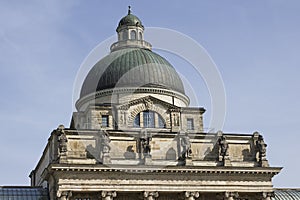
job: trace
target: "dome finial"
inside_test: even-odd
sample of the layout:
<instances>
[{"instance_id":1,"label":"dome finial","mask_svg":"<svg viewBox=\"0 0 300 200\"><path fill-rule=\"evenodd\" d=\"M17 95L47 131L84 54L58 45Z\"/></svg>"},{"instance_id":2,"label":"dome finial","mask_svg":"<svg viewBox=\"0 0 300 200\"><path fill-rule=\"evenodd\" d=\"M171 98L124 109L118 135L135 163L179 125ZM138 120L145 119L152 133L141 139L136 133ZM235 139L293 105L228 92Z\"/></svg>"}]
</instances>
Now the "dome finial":
<instances>
[{"instance_id":1,"label":"dome finial","mask_svg":"<svg viewBox=\"0 0 300 200\"><path fill-rule=\"evenodd\" d=\"M131 13L131 6L128 6L128 15L132 14Z\"/></svg>"}]
</instances>

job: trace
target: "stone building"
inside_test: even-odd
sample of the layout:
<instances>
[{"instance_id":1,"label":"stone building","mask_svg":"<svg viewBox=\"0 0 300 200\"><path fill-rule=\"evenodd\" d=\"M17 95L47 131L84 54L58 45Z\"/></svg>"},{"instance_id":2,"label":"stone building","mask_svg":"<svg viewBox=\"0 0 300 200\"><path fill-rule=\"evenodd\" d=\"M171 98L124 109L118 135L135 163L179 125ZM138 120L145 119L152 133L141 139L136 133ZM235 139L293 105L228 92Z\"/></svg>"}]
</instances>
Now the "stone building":
<instances>
[{"instance_id":1,"label":"stone building","mask_svg":"<svg viewBox=\"0 0 300 200\"><path fill-rule=\"evenodd\" d=\"M133 200L137 199L152 200L192 200L196 199L209 200L217 199L224 200L259 200L284 199L279 194L292 194L288 191L273 191L272 178L280 172L281 168L269 166L266 154L266 145L262 135L257 132L249 134L230 134L219 131L215 133L205 133L203 129L203 116L205 109L201 107L189 107L189 98L185 93L183 83L173 66L164 58L152 51L151 44L144 40L144 27L141 21L129 11L127 15L121 19L117 27L118 41L111 45L111 53L100 60L89 72L82 86L80 96L76 104L77 111L73 115L69 128L60 125L57 129L53 130L42 155L36 167L30 174L32 188L26 190L38 190L45 196L43 192L47 191L50 199L71 200ZM0 196L2 191L16 191L16 188L0 188ZM294 191L295 196L299 195L299 191Z\"/></svg>"}]
</instances>

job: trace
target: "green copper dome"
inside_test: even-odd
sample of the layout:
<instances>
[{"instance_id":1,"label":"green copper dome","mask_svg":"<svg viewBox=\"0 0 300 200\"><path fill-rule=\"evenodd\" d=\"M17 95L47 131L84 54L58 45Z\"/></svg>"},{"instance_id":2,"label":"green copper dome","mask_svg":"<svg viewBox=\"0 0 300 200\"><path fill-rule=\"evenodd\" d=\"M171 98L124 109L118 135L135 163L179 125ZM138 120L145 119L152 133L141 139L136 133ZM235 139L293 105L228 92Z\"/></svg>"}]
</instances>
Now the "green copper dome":
<instances>
[{"instance_id":1,"label":"green copper dome","mask_svg":"<svg viewBox=\"0 0 300 200\"><path fill-rule=\"evenodd\" d=\"M119 23L117 29L117 33L122 27L133 26L137 26L143 28L144 28L140 19L136 16L132 14L131 15L131 11L129 7L128 14L129 15L127 15L121 19Z\"/></svg>"},{"instance_id":2,"label":"green copper dome","mask_svg":"<svg viewBox=\"0 0 300 200\"><path fill-rule=\"evenodd\" d=\"M159 55L149 50L140 48L127 48L112 52L97 63L94 66L89 72L82 86L80 97L82 97L95 92L106 89L112 89L116 87L150 87L170 89L184 94L184 89L182 81L176 71L168 61Z\"/></svg>"}]
</instances>

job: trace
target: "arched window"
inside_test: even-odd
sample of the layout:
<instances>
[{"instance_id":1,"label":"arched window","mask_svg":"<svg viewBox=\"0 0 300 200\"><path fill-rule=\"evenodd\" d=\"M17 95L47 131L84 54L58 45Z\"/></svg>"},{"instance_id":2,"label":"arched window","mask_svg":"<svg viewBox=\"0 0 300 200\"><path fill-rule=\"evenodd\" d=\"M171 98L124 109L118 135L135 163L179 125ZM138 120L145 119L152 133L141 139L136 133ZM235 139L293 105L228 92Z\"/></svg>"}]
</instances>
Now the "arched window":
<instances>
[{"instance_id":1,"label":"arched window","mask_svg":"<svg viewBox=\"0 0 300 200\"><path fill-rule=\"evenodd\" d=\"M139 32L139 40L143 40L142 36L142 32Z\"/></svg>"},{"instance_id":2,"label":"arched window","mask_svg":"<svg viewBox=\"0 0 300 200\"><path fill-rule=\"evenodd\" d=\"M132 30L130 34L130 39L135 40L136 40L136 31Z\"/></svg>"},{"instance_id":3,"label":"arched window","mask_svg":"<svg viewBox=\"0 0 300 200\"><path fill-rule=\"evenodd\" d=\"M121 34L122 41L123 40L127 40L128 39L127 32L125 29Z\"/></svg>"},{"instance_id":4,"label":"arched window","mask_svg":"<svg viewBox=\"0 0 300 200\"><path fill-rule=\"evenodd\" d=\"M137 114L134 120L133 126L135 127L139 127L143 126L145 128L164 128L166 127L164 119L161 116L161 115L153 111L151 111L147 110L142 112L138 114ZM142 121L142 125L141 122L141 116L143 120Z\"/></svg>"}]
</instances>

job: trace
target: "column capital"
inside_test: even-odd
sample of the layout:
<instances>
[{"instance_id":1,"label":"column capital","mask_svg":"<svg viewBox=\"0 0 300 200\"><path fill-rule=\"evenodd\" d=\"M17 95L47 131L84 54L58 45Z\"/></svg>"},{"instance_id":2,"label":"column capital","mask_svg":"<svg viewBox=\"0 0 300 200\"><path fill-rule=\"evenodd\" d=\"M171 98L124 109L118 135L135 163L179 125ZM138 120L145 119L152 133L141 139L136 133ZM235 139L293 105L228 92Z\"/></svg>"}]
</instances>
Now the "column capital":
<instances>
[{"instance_id":1,"label":"column capital","mask_svg":"<svg viewBox=\"0 0 300 200\"><path fill-rule=\"evenodd\" d=\"M160 194L156 191L144 191L143 195L144 199L145 200L155 200L159 195Z\"/></svg>"},{"instance_id":2,"label":"column capital","mask_svg":"<svg viewBox=\"0 0 300 200\"><path fill-rule=\"evenodd\" d=\"M187 191L183 193L182 193L179 195L180 199L185 200L194 200L198 198L199 198L200 195L199 192L193 191Z\"/></svg>"},{"instance_id":3,"label":"column capital","mask_svg":"<svg viewBox=\"0 0 300 200\"><path fill-rule=\"evenodd\" d=\"M225 192L225 199L228 200L234 200L239 197L239 196L238 192Z\"/></svg>"},{"instance_id":4,"label":"column capital","mask_svg":"<svg viewBox=\"0 0 300 200\"><path fill-rule=\"evenodd\" d=\"M261 195L261 200L271 200L272 197L275 197L274 192L263 192Z\"/></svg>"},{"instance_id":5,"label":"column capital","mask_svg":"<svg viewBox=\"0 0 300 200\"><path fill-rule=\"evenodd\" d=\"M102 191L101 194L102 200L113 200L113 198L117 196L117 195L116 191Z\"/></svg>"},{"instance_id":6,"label":"column capital","mask_svg":"<svg viewBox=\"0 0 300 200\"><path fill-rule=\"evenodd\" d=\"M59 200L69 200L70 198L71 196L72 198L72 191L62 191L58 190L57 192L57 196Z\"/></svg>"}]
</instances>

